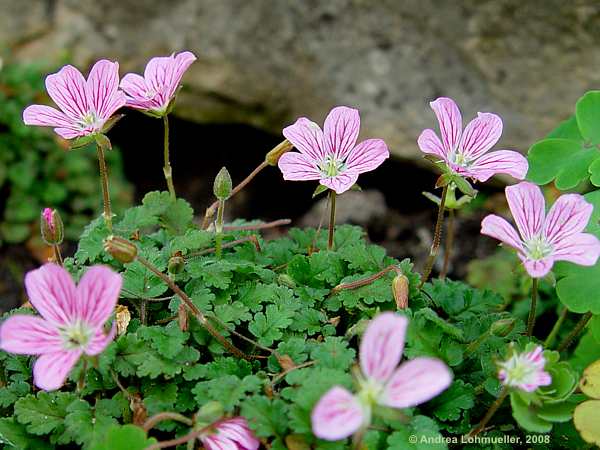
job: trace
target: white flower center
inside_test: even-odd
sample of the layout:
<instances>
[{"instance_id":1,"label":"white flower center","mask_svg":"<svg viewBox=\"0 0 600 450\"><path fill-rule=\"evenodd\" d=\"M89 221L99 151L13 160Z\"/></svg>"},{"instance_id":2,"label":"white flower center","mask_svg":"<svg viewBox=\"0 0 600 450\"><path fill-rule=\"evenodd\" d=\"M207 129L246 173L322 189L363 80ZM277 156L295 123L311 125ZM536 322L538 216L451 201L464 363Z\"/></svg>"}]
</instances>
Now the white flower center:
<instances>
[{"instance_id":1,"label":"white flower center","mask_svg":"<svg viewBox=\"0 0 600 450\"><path fill-rule=\"evenodd\" d=\"M527 360L526 355L513 355L509 360L501 364L501 368L505 370L505 375L504 384L511 386L518 386L530 384L534 384L537 378L536 376L540 369L528 359Z\"/></svg>"},{"instance_id":2,"label":"white flower center","mask_svg":"<svg viewBox=\"0 0 600 450\"><path fill-rule=\"evenodd\" d=\"M539 260L544 258L550 255L553 251L552 245L545 241L545 239L540 235L533 237L525 242L525 247L527 251L529 257L534 260Z\"/></svg>"},{"instance_id":3,"label":"white flower center","mask_svg":"<svg viewBox=\"0 0 600 450\"><path fill-rule=\"evenodd\" d=\"M60 330L60 334L63 340L63 346L66 350L83 349L88 345L92 337L93 332L83 321L78 321L67 326Z\"/></svg>"},{"instance_id":4,"label":"white flower center","mask_svg":"<svg viewBox=\"0 0 600 450\"><path fill-rule=\"evenodd\" d=\"M333 156L329 155L319 164L319 168L324 177L334 177L338 175L345 170L345 162L338 160Z\"/></svg>"},{"instance_id":5,"label":"white flower center","mask_svg":"<svg viewBox=\"0 0 600 450\"><path fill-rule=\"evenodd\" d=\"M82 117L79 123L81 128L84 130L89 129L98 130L102 124L101 120L98 117L94 111L90 111Z\"/></svg>"},{"instance_id":6,"label":"white flower center","mask_svg":"<svg viewBox=\"0 0 600 450\"><path fill-rule=\"evenodd\" d=\"M461 167L466 168L470 165L471 162L469 158L467 157L462 153L457 151L457 152L453 153L450 158L453 163Z\"/></svg>"}]
</instances>

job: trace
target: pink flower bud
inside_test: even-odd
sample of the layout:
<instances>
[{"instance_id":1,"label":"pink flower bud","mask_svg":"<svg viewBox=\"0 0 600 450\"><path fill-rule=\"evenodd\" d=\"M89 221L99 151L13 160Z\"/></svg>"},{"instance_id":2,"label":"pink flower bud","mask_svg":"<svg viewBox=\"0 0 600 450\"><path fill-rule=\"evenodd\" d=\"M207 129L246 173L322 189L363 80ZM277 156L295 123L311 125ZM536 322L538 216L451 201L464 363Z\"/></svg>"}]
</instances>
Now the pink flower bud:
<instances>
[{"instance_id":1,"label":"pink flower bud","mask_svg":"<svg viewBox=\"0 0 600 450\"><path fill-rule=\"evenodd\" d=\"M64 228L62 220L57 210L49 208L46 208L42 211L41 216L40 225L41 235L45 243L49 245L58 245L62 243L64 236Z\"/></svg>"}]
</instances>

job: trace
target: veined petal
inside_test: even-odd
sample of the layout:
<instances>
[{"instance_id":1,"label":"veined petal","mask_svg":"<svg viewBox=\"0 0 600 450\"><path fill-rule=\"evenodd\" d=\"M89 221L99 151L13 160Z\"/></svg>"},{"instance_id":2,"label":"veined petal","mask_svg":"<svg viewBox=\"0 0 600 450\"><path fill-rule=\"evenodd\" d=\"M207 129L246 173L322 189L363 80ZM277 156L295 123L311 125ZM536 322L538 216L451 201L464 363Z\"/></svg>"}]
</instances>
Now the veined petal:
<instances>
[{"instance_id":1,"label":"veined petal","mask_svg":"<svg viewBox=\"0 0 600 450\"><path fill-rule=\"evenodd\" d=\"M561 239L555 244L554 249L553 256L556 261L562 260L585 266L590 266L595 265L600 255L600 242L596 236L586 233L578 233L576 234L567 236Z\"/></svg>"},{"instance_id":2,"label":"veined petal","mask_svg":"<svg viewBox=\"0 0 600 450\"><path fill-rule=\"evenodd\" d=\"M146 66L144 76L147 86L156 92L162 92L168 81L171 77L173 58L169 56L165 57L155 57L150 60Z\"/></svg>"},{"instance_id":3,"label":"veined petal","mask_svg":"<svg viewBox=\"0 0 600 450\"><path fill-rule=\"evenodd\" d=\"M524 179L528 170L528 164L527 160L524 156L517 152L509 150L501 150L488 153L482 156L473 163L468 169L468 176L476 179L481 182L485 182L491 177L496 174L506 174L520 180Z\"/></svg>"},{"instance_id":4,"label":"veined petal","mask_svg":"<svg viewBox=\"0 0 600 450\"><path fill-rule=\"evenodd\" d=\"M69 128L74 127L73 121L62 112L54 108L44 105L31 105L24 110L23 115L23 120L26 125L30 125L54 127L62 127Z\"/></svg>"},{"instance_id":5,"label":"veined petal","mask_svg":"<svg viewBox=\"0 0 600 450\"><path fill-rule=\"evenodd\" d=\"M492 237L502 242L519 251L523 251L523 246L519 234L513 226L502 217L495 215L488 215L482 220L481 227L481 234Z\"/></svg>"},{"instance_id":6,"label":"veined petal","mask_svg":"<svg viewBox=\"0 0 600 450\"><path fill-rule=\"evenodd\" d=\"M325 146L329 154L334 155L337 160L345 160L355 145L358 138L360 127L360 118L358 110L344 106L340 106L332 109L325 120L323 130Z\"/></svg>"},{"instance_id":7,"label":"veined petal","mask_svg":"<svg viewBox=\"0 0 600 450\"><path fill-rule=\"evenodd\" d=\"M379 139L367 139L359 144L351 150L346 161L347 170L359 173L367 172L375 169L385 161L389 156L389 152L387 146L383 140Z\"/></svg>"},{"instance_id":8,"label":"veined petal","mask_svg":"<svg viewBox=\"0 0 600 450\"><path fill-rule=\"evenodd\" d=\"M225 420L221 422L216 426L217 436L227 439L235 444L235 450L257 450L260 445L260 441L255 437L253 432L249 429L247 420L242 417L237 417Z\"/></svg>"},{"instance_id":9,"label":"veined petal","mask_svg":"<svg viewBox=\"0 0 600 450\"><path fill-rule=\"evenodd\" d=\"M127 96L138 101L147 101L148 99L147 95L148 89L144 78L138 74L132 73L128 73L121 79L120 84L120 88L125 92Z\"/></svg>"},{"instance_id":10,"label":"veined petal","mask_svg":"<svg viewBox=\"0 0 600 450\"><path fill-rule=\"evenodd\" d=\"M77 313L78 317L91 326L95 328L102 328L114 310L116 304L119 297L122 281L122 276L105 266L97 265L88 269L81 279L77 287Z\"/></svg>"},{"instance_id":11,"label":"veined petal","mask_svg":"<svg viewBox=\"0 0 600 450\"><path fill-rule=\"evenodd\" d=\"M48 321L53 325L59 326L71 323L76 318L77 308L77 293L75 285L69 273L61 267L55 264L47 263L39 268L28 272L25 277L25 285L29 300L36 310Z\"/></svg>"},{"instance_id":12,"label":"veined petal","mask_svg":"<svg viewBox=\"0 0 600 450\"><path fill-rule=\"evenodd\" d=\"M322 439L333 441L347 438L360 429L367 419L360 403L349 391L344 388L339 386L335 386L322 396L311 413L312 428L314 435Z\"/></svg>"},{"instance_id":13,"label":"veined petal","mask_svg":"<svg viewBox=\"0 0 600 450\"><path fill-rule=\"evenodd\" d=\"M58 106L72 121L77 122L81 120L89 111L89 106L86 89L86 82L80 71L71 65L66 65L58 73L47 76L45 81L48 94Z\"/></svg>"},{"instance_id":14,"label":"veined petal","mask_svg":"<svg viewBox=\"0 0 600 450\"><path fill-rule=\"evenodd\" d=\"M465 157L472 159L476 159L480 157L494 146L501 136L503 127L501 118L495 114L491 113L478 113L478 117L474 119L466 126L461 138L459 149Z\"/></svg>"},{"instance_id":15,"label":"veined petal","mask_svg":"<svg viewBox=\"0 0 600 450\"><path fill-rule=\"evenodd\" d=\"M57 328L41 317L24 315L13 315L4 321L0 326L0 348L7 352L17 354L35 355L60 351L62 350L63 341L60 336Z\"/></svg>"},{"instance_id":16,"label":"veined petal","mask_svg":"<svg viewBox=\"0 0 600 450\"><path fill-rule=\"evenodd\" d=\"M319 179L323 176L318 169L315 162L306 155L296 152L288 152L281 156L278 162L278 166L283 174L284 179L294 181L315 180Z\"/></svg>"},{"instance_id":17,"label":"veined petal","mask_svg":"<svg viewBox=\"0 0 600 450\"><path fill-rule=\"evenodd\" d=\"M206 450L239 450L238 446L225 437L216 434L208 436L201 439L203 445Z\"/></svg>"},{"instance_id":18,"label":"veined petal","mask_svg":"<svg viewBox=\"0 0 600 450\"><path fill-rule=\"evenodd\" d=\"M335 191L338 195L343 193L350 189L356 182L359 174L353 171L349 170L333 177L323 178L320 179L320 184L325 186Z\"/></svg>"},{"instance_id":19,"label":"veined petal","mask_svg":"<svg viewBox=\"0 0 600 450\"><path fill-rule=\"evenodd\" d=\"M421 357L403 363L393 374L389 380L381 397L379 403L385 406L397 408L406 408L415 406L423 403L435 397L448 388L452 381L452 374L448 367L441 361L437 359Z\"/></svg>"},{"instance_id":20,"label":"veined petal","mask_svg":"<svg viewBox=\"0 0 600 450\"><path fill-rule=\"evenodd\" d=\"M519 257L523 263L524 266L529 275L534 278L542 278L548 274L552 268L554 263L554 257L550 256L540 259L536 260L530 259L523 255L519 254Z\"/></svg>"},{"instance_id":21,"label":"veined petal","mask_svg":"<svg viewBox=\"0 0 600 450\"><path fill-rule=\"evenodd\" d=\"M323 133L319 126L315 123L306 118L302 117L297 120L294 124L283 129L283 136L290 141L300 152L316 162L322 161L326 155L323 139Z\"/></svg>"},{"instance_id":22,"label":"veined petal","mask_svg":"<svg viewBox=\"0 0 600 450\"><path fill-rule=\"evenodd\" d=\"M118 75L119 66L117 62L113 62L106 60L99 60L92 68L86 82L87 92L89 103L98 117L105 120L109 118L115 110L115 100L122 98L122 95L116 95L119 87L119 73Z\"/></svg>"},{"instance_id":23,"label":"veined petal","mask_svg":"<svg viewBox=\"0 0 600 450\"><path fill-rule=\"evenodd\" d=\"M417 141L419 147L421 151L427 154L431 154L439 157L446 162L447 158L446 152L442 143L436 134L432 129L425 129L420 135Z\"/></svg>"},{"instance_id":24,"label":"veined petal","mask_svg":"<svg viewBox=\"0 0 600 450\"><path fill-rule=\"evenodd\" d=\"M50 391L58 389L63 386L70 372L81 356L81 350L78 349L74 350L68 350L52 353L45 354L39 357L35 363L33 368L34 384L39 388L46 391Z\"/></svg>"},{"instance_id":25,"label":"veined petal","mask_svg":"<svg viewBox=\"0 0 600 450\"><path fill-rule=\"evenodd\" d=\"M408 321L405 317L397 315L391 312L384 312L373 319L369 324L361 339L359 354L360 364L363 374L368 378L384 383L388 380L400 361L404 346L405 337Z\"/></svg>"},{"instance_id":26,"label":"veined petal","mask_svg":"<svg viewBox=\"0 0 600 450\"><path fill-rule=\"evenodd\" d=\"M578 194L566 194L559 197L549 211L544 224L544 234L549 243L558 243L565 238L574 234L582 232L586 227L593 211L593 205L587 202L584 197Z\"/></svg>"},{"instance_id":27,"label":"veined petal","mask_svg":"<svg viewBox=\"0 0 600 450\"><path fill-rule=\"evenodd\" d=\"M170 72L171 77L166 88L166 97L170 100L174 96L184 74L192 63L197 59L195 55L187 50L174 56L173 59L172 68Z\"/></svg>"},{"instance_id":28,"label":"veined petal","mask_svg":"<svg viewBox=\"0 0 600 450\"><path fill-rule=\"evenodd\" d=\"M431 107L434 111L438 120L441 136L441 141L444 147L444 154L448 154L455 150L458 145L461 136L462 128L462 117L459 109L456 103L451 98L441 97L430 103Z\"/></svg>"},{"instance_id":29,"label":"veined petal","mask_svg":"<svg viewBox=\"0 0 600 450\"><path fill-rule=\"evenodd\" d=\"M527 240L538 235L542 232L545 216L545 201L541 189L537 186L529 182L521 182L521 183L507 187L505 191L508 204L523 240Z\"/></svg>"},{"instance_id":30,"label":"veined petal","mask_svg":"<svg viewBox=\"0 0 600 450\"><path fill-rule=\"evenodd\" d=\"M90 133L84 130L79 130L71 128L64 128L58 127L60 128L54 128L54 132L56 133L63 138L69 140L73 139L90 134Z\"/></svg>"},{"instance_id":31,"label":"veined petal","mask_svg":"<svg viewBox=\"0 0 600 450\"><path fill-rule=\"evenodd\" d=\"M97 329L91 340L84 350L87 355L94 356L99 354L103 352L106 347L113 341L117 331L116 327L116 323L113 323L112 327L107 335L102 328Z\"/></svg>"}]
</instances>

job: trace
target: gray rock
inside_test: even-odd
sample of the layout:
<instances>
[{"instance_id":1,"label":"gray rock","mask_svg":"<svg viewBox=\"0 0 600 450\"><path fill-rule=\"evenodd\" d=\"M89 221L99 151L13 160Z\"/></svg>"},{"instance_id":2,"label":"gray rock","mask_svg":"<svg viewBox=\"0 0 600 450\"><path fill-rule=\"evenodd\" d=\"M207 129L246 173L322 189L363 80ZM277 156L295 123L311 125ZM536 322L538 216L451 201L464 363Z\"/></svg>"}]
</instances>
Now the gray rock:
<instances>
[{"instance_id":1,"label":"gray rock","mask_svg":"<svg viewBox=\"0 0 600 450\"><path fill-rule=\"evenodd\" d=\"M67 54L82 68L101 56L121 61L122 72L142 70L149 57L186 49L194 51L199 58L184 79L185 86L175 112L183 117L203 122L244 122L276 133L301 114L320 122L332 106L342 104L360 107L363 123L361 137L380 137L386 140L395 155L410 158L420 157L415 141L422 128L436 126L427 102L441 95L451 96L461 104L465 118L471 118L478 110L498 112L504 119L505 131L500 146L523 151L571 113L575 102L584 91L598 86L600 75L600 6L596 1L522 0L327 0L167 0L0 0L0 41L12 46L18 58L59 60Z\"/></svg>"}]
</instances>

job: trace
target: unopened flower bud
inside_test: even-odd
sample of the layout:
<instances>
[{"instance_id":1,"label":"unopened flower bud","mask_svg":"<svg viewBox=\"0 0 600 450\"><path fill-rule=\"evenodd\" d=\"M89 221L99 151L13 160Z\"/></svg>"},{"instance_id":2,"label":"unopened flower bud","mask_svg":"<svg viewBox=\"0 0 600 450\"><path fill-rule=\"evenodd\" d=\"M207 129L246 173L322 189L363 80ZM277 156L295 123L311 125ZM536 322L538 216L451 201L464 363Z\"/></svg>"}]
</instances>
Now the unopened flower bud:
<instances>
[{"instance_id":1,"label":"unopened flower bud","mask_svg":"<svg viewBox=\"0 0 600 450\"><path fill-rule=\"evenodd\" d=\"M509 335L514 329L517 321L513 318L504 318L506 319L501 319L494 322L491 326L490 330L492 335L500 337L505 337Z\"/></svg>"},{"instance_id":2,"label":"unopened flower bud","mask_svg":"<svg viewBox=\"0 0 600 450\"><path fill-rule=\"evenodd\" d=\"M408 308L409 288L409 282L407 277L403 274L398 274L392 281L392 292L398 309L400 310Z\"/></svg>"},{"instance_id":3,"label":"unopened flower bud","mask_svg":"<svg viewBox=\"0 0 600 450\"><path fill-rule=\"evenodd\" d=\"M131 320L131 315L129 310L127 306L121 305L116 305L116 316L117 336L123 335L126 331Z\"/></svg>"},{"instance_id":4,"label":"unopened flower bud","mask_svg":"<svg viewBox=\"0 0 600 450\"><path fill-rule=\"evenodd\" d=\"M216 401L209 401L204 404L196 414L195 418L197 423L212 423L216 421L223 416L224 411L223 406L220 402Z\"/></svg>"},{"instance_id":5,"label":"unopened flower bud","mask_svg":"<svg viewBox=\"0 0 600 450\"><path fill-rule=\"evenodd\" d=\"M232 181L229 173L225 167L223 167L216 176L213 187L213 191L216 198L222 201L227 200L231 194L232 188Z\"/></svg>"},{"instance_id":6,"label":"unopened flower bud","mask_svg":"<svg viewBox=\"0 0 600 450\"><path fill-rule=\"evenodd\" d=\"M280 157L285 153L289 151L293 148L293 144L286 139L282 142L276 146L265 155L265 160L269 165L273 166L277 165Z\"/></svg>"},{"instance_id":7,"label":"unopened flower bud","mask_svg":"<svg viewBox=\"0 0 600 450\"><path fill-rule=\"evenodd\" d=\"M104 248L113 258L122 263L129 263L135 260L137 256L137 246L130 241L117 236L109 236L104 242Z\"/></svg>"},{"instance_id":8,"label":"unopened flower bud","mask_svg":"<svg viewBox=\"0 0 600 450\"><path fill-rule=\"evenodd\" d=\"M49 208L45 208L41 214L41 235L45 243L49 245L58 245L63 242L64 234L64 228L62 220L57 210Z\"/></svg>"},{"instance_id":9,"label":"unopened flower bud","mask_svg":"<svg viewBox=\"0 0 600 450\"><path fill-rule=\"evenodd\" d=\"M169 273L173 274L177 274L181 273L184 269L185 265L185 260L181 252L177 252L172 256L171 256L168 262L168 269Z\"/></svg>"}]
</instances>

